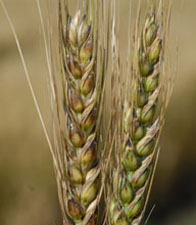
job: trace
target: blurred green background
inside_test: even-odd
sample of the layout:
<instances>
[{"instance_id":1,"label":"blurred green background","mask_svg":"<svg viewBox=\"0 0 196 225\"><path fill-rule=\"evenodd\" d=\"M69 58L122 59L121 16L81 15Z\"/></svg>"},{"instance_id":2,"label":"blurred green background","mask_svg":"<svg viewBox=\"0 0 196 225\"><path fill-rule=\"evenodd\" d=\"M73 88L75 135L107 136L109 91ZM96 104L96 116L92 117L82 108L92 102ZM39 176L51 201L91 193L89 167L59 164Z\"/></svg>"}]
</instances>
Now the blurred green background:
<instances>
[{"instance_id":1,"label":"blurred green background","mask_svg":"<svg viewBox=\"0 0 196 225\"><path fill-rule=\"evenodd\" d=\"M52 166L52 162L47 144L25 79L23 70L14 40L2 9L0 9L0 106L0 225L61 225L60 214L56 190L55 178ZM177 36L179 41L178 68L176 83L170 106L168 110L166 124L163 133L161 143L162 149L153 187L148 212L155 205L154 209L148 223L150 225L196 225L196 150L195 146L196 134L196 59L195 55L196 49L196 0L186 0L181 10L179 6L180 1L176 0L174 6L172 14L171 38L174 44ZM6 5L20 39L36 91L39 95L39 100L43 109L48 107L46 91L43 87L45 79L46 67L43 44L39 20L35 0L5 0ZM122 2L125 11L127 6Z\"/></svg>"}]
</instances>

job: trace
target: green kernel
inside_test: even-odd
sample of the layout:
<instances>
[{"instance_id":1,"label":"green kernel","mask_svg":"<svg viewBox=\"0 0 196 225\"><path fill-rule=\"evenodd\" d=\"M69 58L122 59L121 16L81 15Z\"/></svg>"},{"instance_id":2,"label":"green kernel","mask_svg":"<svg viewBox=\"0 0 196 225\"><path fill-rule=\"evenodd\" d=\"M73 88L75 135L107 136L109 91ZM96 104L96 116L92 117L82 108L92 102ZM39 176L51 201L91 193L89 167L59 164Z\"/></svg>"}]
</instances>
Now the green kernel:
<instances>
[{"instance_id":1,"label":"green kernel","mask_svg":"<svg viewBox=\"0 0 196 225\"><path fill-rule=\"evenodd\" d=\"M134 139L138 141L139 140L144 136L144 128L141 126L137 127L137 128L134 133Z\"/></svg>"},{"instance_id":2,"label":"green kernel","mask_svg":"<svg viewBox=\"0 0 196 225\"><path fill-rule=\"evenodd\" d=\"M96 150L94 145L91 145L84 154L81 159L81 163L83 168L85 169L91 166L94 162L96 158Z\"/></svg>"},{"instance_id":3,"label":"green kernel","mask_svg":"<svg viewBox=\"0 0 196 225\"><path fill-rule=\"evenodd\" d=\"M136 188L140 188L144 185L148 178L150 171L147 169L139 178L137 181L132 183L133 187Z\"/></svg>"},{"instance_id":4,"label":"green kernel","mask_svg":"<svg viewBox=\"0 0 196 225\"><path fill-rule=\"evenodd\" d=\"M68 173L70 180L75 184L82 184L83 180L83 176L81 171L80 170L77 166L71 165L73 166L70 166Z\"/></svg>"},{"instance_id":5,"label":"green kernel","mask_svg":"<svg viewBox=\"0 0 196 225\"><path fill-rule=\"evenodd\" d=\"M141 118L143 123L147 123L151 121L152 121L155 111L155 107L153 107L150 109L149 110L147 113L141 115Z\"/></svg>"},{"instance_id":6,"label":"green kernel","mask_svg":"<svg viewBox=\"0 0 196 225\"><path fill-rule=\"evenodd\" d=\"M70 130L70 134L69 134L71 142L72 143L74 147L79 148L83 146L84 145L84 141L82 136L78 130L72 127Z\"/></svg>"},{"instance_id":7,"label":"green kernel","mask_svg":"<svg viewBox=\"0 0 196 225\"><path fill-rule=\"evenodd\" d=\"M125 169L129 171L133 171L137 169L138 167L138 160L133 151L131 151L124 157L123 161Z\"/></svg>"},{"instance_id":8,"label":"green kernel","mask_svg":"<svg viewBox=\"0 0 196 225\"><path fill-rule=\"evenodd\" d=\"M140 106L140 108L144 106L147 100L146 95L145 93L140 92L138 93L137 102L139 108Z\"/></svg>"},{"instance_id":9,"label":"green kernel","mask_svg":"<svg viewBox=\"0 0 196 225\"><path fill-rule=\"evenodd\" d=\"M88 206L95 198L97 193L97 183L96 181L93 183L84 190L82 191L81 196L81 201L84 206Z\"/></svg>"},{"instance_id":10,"label":"green kernel","mask_svg":"<svg viewBox=\"0 0 196 225\"><path fill-rule=\"evenodd\" d=\"M133 195L133 191L130 185L128 183L124 185L123 186L120 193L121 200L123 203L124 204L128 204L132 199Z\"/></svg>"},{"instance_id":11,"label":"green kernel","mask_svg":"<svg viewBox=\"0 0 196 225\"><path fill-rule=\"evenodd\" d=\"M162 46L162 44L161 40L158 39L158 40L154 42L151 48L149 55L149 59L150 63L155 64L158 62Z\"/></svg>"},{"instance_id":12,"label":"green kernel","mask_svg":"<svg viewBox=\"0 0 196 225\"><path fill-rule=\"evenodd\" d=\"M82 64L85 64L91 59L92 55L93 47L93 43L91 39L89 39L81 49L80 52L80 60Z\"/></svg>"},{"instance_id":13,"label":"green kernel","mask_svg":"<svg viewBox=\"0 0 196 225\"><path fill-rule=\"evenodd\" d=\"M75 79L80 79L82 76L83 75L82 72L80 65L75 61L73 61L71 60L69 64L70 70L72 74Z\"/></svg>"},{"instance_id":14,"label":"green kernel","mask_svg":"<svg viewBox=\"0 0 196 225\"><path fill-rule=\"evenodd\" d=\"M71 104L74 111L78 113L82 113L84 109L84 106L82 100L78 95L73 92L71 94Z\"/></svg>"},{"instance_id":15,"label":"green kernel","mask_svg":"<svg viewBox=\"0 0 196 225\"><path fill-rule=\"evenodd\" d=\"M150 92L152 92L157 88L158 84L158 79L156 78L150 78L149 76L149 79L147 79L144 85L144 87L145 91L149 93Z\"/></svg>"},{"instance_id":16,"label":"green kernel","mask_svg":"<svg viewBox=\"0 0 196 225\"><path fill-rule=\"evenodd\" d=\"M154 140L151 140L150 142L143 147L141 147L138 149L137 150L138 155L143 156L145 156L151 153L152 150L154 145Z\"/></svg>"},{"instance_id":17,"label":"green kernel","mask_svg":"<svg viewBox=\"0 0 196 225\"><path fill-rule=\"evenodd\" d=\"M84 119L86 120L83 120L81 126L82 124L82 128L86 131L87 131L92 128L95 123L95 111L94 110L87 116L88 117Z\"/></svg>"},{"instance_id":18,"label":"green kernel","mask_svg":"<svg viewBox=\"0 0 196 225\"><path fill-rule=\"evenodd\" d=\"M144 205L144 199L142 198L130 209L129 210L127 214L129 218L134 218L135 217L140 213L141 213L142 210Z\"/></svg>"},{"instance_id":19,"label":"green kernel","mask_svg":"<svg viewBox=\"0 0 196 225\"><path fill-rule=\"evenodd\" d=\"M86 80L85 78L84 82L83 80L80 86L81 93L85 96L86 96L93 90L95 83L94 77L95 77L94 73L90 73L87 78Z\"/></svg>"},{"instance_id":20,"label":"green kernel","mask_svg":"<svg viewBox=\"0 0 196 225\"><path fill-rule=\"evenodd\" d=\"M141 53L140 54L140 62L139 64L141 75L145 77L146 76L150 75L153 70L153 66L152 65L148 59L148 57Z\"/></svg>"}]
</instances>

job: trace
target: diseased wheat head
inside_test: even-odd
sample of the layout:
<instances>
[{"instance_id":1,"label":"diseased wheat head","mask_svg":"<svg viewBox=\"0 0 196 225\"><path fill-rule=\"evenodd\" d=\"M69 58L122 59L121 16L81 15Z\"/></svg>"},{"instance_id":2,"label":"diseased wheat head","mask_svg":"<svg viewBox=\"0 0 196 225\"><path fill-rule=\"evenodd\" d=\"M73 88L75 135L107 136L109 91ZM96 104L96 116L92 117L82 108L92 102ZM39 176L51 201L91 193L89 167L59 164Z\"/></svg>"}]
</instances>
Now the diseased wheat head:
<instances>
[{"instance_id":1,"label":"diseased wheat head","mask_svg":"<svg viewBox=\"0 0 196 225\"><path fill-rule=\"evenodd\" d=\"M153 12L146 17L139 42L138 53L138 70L135 81L133 91L131 96L132 100L128 107L124 107L124 112L122 142L122 147L119 151L121 155L119 161L120 165L113 176L113 195L110 206L110 223L113 225L140 225L144 215L146 198L148 190L149 183L152 173L160 127L160 113L155 114L157 107L157 102L160 95L160 87L159 83L160 69L162 61L162 39L160 29L160 22L156 17L154 10Z\"/></svg>"}]
</instances>

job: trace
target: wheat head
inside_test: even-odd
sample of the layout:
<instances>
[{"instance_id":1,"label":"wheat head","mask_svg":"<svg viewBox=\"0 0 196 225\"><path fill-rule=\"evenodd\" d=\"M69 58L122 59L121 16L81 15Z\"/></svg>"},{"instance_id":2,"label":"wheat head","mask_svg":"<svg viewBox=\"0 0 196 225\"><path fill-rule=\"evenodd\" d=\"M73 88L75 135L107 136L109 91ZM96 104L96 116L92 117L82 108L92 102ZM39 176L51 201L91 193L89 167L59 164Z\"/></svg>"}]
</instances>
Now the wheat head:
<instances>
[{"instance_id":1,"label":"wheat head","mask_svg":"<svg viewBox=\"0 0 196 225\"><path fill-rule=\"evenodd\" d=\"M138 54L138 70L134 82L132 94L131 96L132 100L128 107L124 107L124 112L122 142L123 141L120 159L120 169L116 170L113 176L113 195L110 206L110 224L115 225L135 225L141 224L144 215L146 198L150 179L152 174L157 145L161 123L160 118L160 114L156 112L158 99L160 95L160 88L159 81L162 58L162 40L160 28L160 22L156 17L155 11L147 15L141 34L139 41Z\"/></svg>"},{"instance_id":2,"label":"wheat head","mask_svg":"<svg viewBox=\"0 0 196 225\"><path fill-rule=\"evenodd\" d=\"M59 182L65 184L61 186L63 194L61 197L63 203L64 213L67 218L65 224L72 224L93 225L97 223L98 211L98 205L100 198L100 167L99 162L100 158L99 145L99 139L100 126L99 119L101 111L100 106L101 95L103 94L102 85L102 76L97 71L97 40L93 20L89 21L86 14L83 14L78 10L74 17L67 15L67 25L63 26L62 18L60 15L59 30L60 40L59 40L63 79L63 92L64 124L60 126L63 127L61 133L61 137L63 141L64 148L63 153L63 172L61 168L62 175Z\"/></svg>"}]
</instances>

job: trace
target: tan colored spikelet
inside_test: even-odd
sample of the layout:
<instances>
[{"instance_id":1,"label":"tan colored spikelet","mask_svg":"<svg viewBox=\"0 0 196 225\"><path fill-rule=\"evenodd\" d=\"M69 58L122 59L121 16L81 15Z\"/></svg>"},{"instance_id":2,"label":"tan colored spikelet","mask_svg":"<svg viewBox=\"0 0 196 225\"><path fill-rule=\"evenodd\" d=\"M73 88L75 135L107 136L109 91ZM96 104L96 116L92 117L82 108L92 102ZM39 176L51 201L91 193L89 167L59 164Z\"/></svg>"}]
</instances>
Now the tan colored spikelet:
<instances>
[{"instance_id":1,"label":"tan colored spikelet","mask_svg":"<svg viewBox=\"0 0 196 225\"><path fill-rule=\"evenodd\" d=\"M163 51L162 40L161 21L153 9L146 17L144 25L142 29L141 36L138 41L139 45L137 50L138 52L138 68L136 78L131 81L134 82L131 98L132 98L131 103L124 107L123 117L122 146L119 151L121 155L116 157L120 159L117 163L120 162L120 166L113 173L113 190L109 212L110 216L110 224L115 225L137 225L141 224L144 214L150 181L152 176L154 163L155 159L160 132L163 120L162 114L158 109L158 102L161 92L160 77Z\"/></svg>"}]
</instances>

